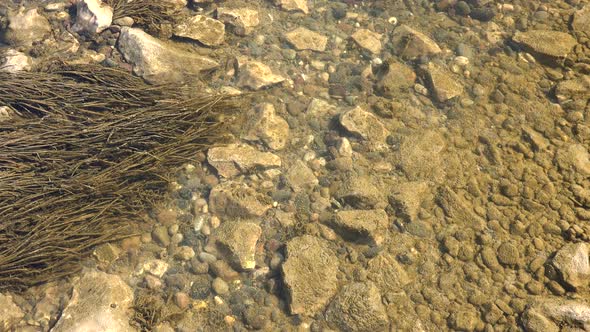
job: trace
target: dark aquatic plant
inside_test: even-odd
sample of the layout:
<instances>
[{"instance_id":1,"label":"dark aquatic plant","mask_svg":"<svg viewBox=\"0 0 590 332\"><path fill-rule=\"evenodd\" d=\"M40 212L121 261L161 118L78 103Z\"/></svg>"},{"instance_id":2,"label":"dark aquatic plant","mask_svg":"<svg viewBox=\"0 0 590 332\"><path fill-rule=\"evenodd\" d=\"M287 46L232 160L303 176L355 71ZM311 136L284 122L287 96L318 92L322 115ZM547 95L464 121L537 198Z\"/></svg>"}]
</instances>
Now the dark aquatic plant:
<instances>
[{"instance_id":1,"label":"dark aquatic plant","mask_svg":"<svg viewBox=\"0 0 590 332\"><path fill-rule=\"evenodd\" d=\"M130 235L129 221L137 220L140 212L164 193L172 171L193 158L197 152L219 141L228 120L223 115L233 114L237 106L237 100L221 96L187 97L171 86L152 86L124 71L100 66L77 66L51 65L39 72L11 74L0 72L0 105L8 106L16 116L0 124L0 289L20 289L76 272L79 259L95 245Z\"/></svg>"}]
</instances>

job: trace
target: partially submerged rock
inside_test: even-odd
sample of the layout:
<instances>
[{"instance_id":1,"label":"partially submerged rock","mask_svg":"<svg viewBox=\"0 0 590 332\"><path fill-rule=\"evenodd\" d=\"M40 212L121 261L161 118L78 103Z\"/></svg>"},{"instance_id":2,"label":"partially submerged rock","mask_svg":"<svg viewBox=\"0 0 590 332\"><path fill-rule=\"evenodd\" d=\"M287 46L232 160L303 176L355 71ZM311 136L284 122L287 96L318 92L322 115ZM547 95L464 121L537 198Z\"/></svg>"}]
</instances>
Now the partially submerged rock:
<instances>
[{"instance_id":1,"label":"partially submerged rock","mask_svg":"<svg viewBox=\"0 0 590 332\"><path fill-rule=\"evenodd\" d=\"M152 83L175 82L194 79L200 76L201 72L211 70L218 67L218 63L209 58L178 49L153 37L141 30L136 28L123 27L118 42L119 49L127 61L133 64L134 73Z\"/></svg>"},{"instance_id":2,"label":"partially submerged rock","mask_svg":"<svg viewBox=\"0 0 590 332\"><path fill-rule=\"evenodd\" d=\"M8 24L7 28L2 32L0 32L0 40L12 46L30 46L35 42L39 42L45 39L51 32L51 27L47 18L39 14L37 8L25 9L24 7L20 7L18 11L15 12L9 11L7 16Z\"/></svg>"},{"instance_id":3,"label":"partially submerged rock","mask_svg":"<svg viewBox=\"0 0 590 332\"><path fill-rule=\"evenodd\" d=\"M369 281L362 283L358 282L344 286L331 302L326 312L326 318L329 323L341 331L380 331L385 330L388 324L388 318L385 307L382 303L381 294L375 284Z\"/></svg>"},{"instance_id":4,"label":"partially submerged rock","mask_svg":"<svg viewBox=\"0 0 590 332\"><path fill-rule=\"evenodd\" d=\"M246 173L258 169L262 170L272 168L277 168L281 166L281 161L280 157L269 152L261 152L249 145L230 144L226 146L211 148L208 153L208 161L218 172L222 176L227 178L232 177L241 173Z\"/></svg>"},{"instance_id":5,"label":"partially submerged rock","mask_svg":"<svg viewBox=\"0 0 590 332\"><path fill-rule=\"evenodd\" d=\"M86 32L92 34L100 33L105 30L111 25L113 17L113 9L109 6L100 0L81 0L77 2L76 9L77 10L75 23L72 27L73 31L78 32Z\"/></svg>"},{"instance_id":6,"label":"partially submerged rock","mask_svg":"<svg viewBox=\"0 0 590 332\"><path fill-rule=\"evenodd\" d=\"M290 310L291 314L299 314L308 316L312 316L323 310L330 299L336 292L338 288L336 274L338 271L338 259L329 247L326 241L310 235L305 235L293 239L287 243L286 249L287 257L285 262L282 267L282 274L288 296Z\"/></svg>"},{"instance_id":7,"label":"partially submerged rock","mask_svg":"<svg viewBox=\"0 0 590 332\"><path fill-rule=\"evenodd\" d=\"M225 34L225 25L220 21L201 15L196 15L189 18L175 27L174 32L174 36L189 38L198 41L207 46L218 46L224 42Z\"/></svg>"},{"instance_id":8,"label":"partially submerged rock","mask_svg":"<svg viewBox=\"0 0 590 332\"><path fill-rule=\"evenodd\" d=\"M226 254L230 261L237 269L242 271L254 269L256 264L255 256L256 250L256 245L262 232L260 227L256 223L245 221L225 221L214 231L214 240L221 251Z\"/></svg>"},{"instance_id":9,"label":"partially submerged rock","mask_svg":"<svg viewBox=\"0 0 590 332\"><path fill-rule=\"evenodd\" d=\"M86 271L74 286L73 294L71 299L52 331L59 332L115 331L136 331L129 325L130 315L130 309L133 303L133 291L119 276L113 275L98 271Z\"/></svg>"},{"instance_id":10,"label":"partially submerged rock","mask_svg":"<svg viewBox=\"0 0 590 332\"><path fill-rule=\"evenodd\" d=\"M297 50L311 50L319 52L325 51L328 39L328 38L316 32L310 30L303 27L299 27L285 34L286 40Z\"/></svg>"}]
</instances>

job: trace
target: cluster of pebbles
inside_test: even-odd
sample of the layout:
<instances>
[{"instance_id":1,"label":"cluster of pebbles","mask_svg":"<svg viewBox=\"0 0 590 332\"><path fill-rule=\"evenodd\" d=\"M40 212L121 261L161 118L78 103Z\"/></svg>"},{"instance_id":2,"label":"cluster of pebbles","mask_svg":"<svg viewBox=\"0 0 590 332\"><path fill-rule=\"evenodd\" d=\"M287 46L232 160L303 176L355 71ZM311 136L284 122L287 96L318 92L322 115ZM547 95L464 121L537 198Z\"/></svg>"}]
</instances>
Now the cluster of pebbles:
<instances>
[{"instance_id":1,"label":"cluster of pebbles","mask_svg":"<svg viewBox=\"0 0 590 332\"><path fill-rule=\"evenodd\" d=\"M292 0L254 1L166 0L179 11L172 21L162 26L158 35L148 33L127 16L113 21L113 10L99 0L30 1L21 7L0 8L0 70L16 72L30 70L50 57L70 63L97 63L129 70L151 83L186 82L205 76L201 83L187 86L197 92L238 94L255 91L229 144L211 148L180 169L167 197L146 212L139 236L97 247L80 276L17 293L0 293L0 330L31 331L135 331L141 326L157 331L473 331L590 331L590 122L590 5L583 1L488 0L322 1ZM157 313L157 319L145 323L145 310ZM160 301L141 302L148 295Z\"/></svg>"}]
</instances>

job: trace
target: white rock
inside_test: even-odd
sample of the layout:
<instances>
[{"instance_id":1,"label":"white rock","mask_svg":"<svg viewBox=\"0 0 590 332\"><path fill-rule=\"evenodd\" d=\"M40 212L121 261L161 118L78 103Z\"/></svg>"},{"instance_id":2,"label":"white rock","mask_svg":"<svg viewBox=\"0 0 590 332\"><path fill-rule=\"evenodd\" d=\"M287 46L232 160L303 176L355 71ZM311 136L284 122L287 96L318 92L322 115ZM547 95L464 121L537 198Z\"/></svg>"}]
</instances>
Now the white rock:
<instances>
[{"instance_id":1,"label":"white rock","mask_svg":"<svg viewBox=\"0 0 590 332\"><path fill-rule=\"evenodd\" d=\"M138 274L142 274L142 273L146 272L160 278L165 274L168 269L168 263L162 260L157 259L153 259L144 263Z\"/></svg>"},{"instance_id":2,"label":"white rock","mask_svg":"<svg viewBox=\"0 0 590 332\"><path fill-rule=\"evenodd\" d=\"M254 28L258 26L260 22L258 11L252 9L246 8L236 8L234 9L221 7L217 9L217 15L218 19L227 24L233 26L235 34L243 36L248 35L253 32Z\"/></svg>"},{"instance_id":3,"label":"white rock","mask_svg":"<svg viewBox=\"0 0 590 332\"><path fill-rule=\"evenodd\" d=\"M256 107L254 116L247 122L244 139L253 141L258 140L262 141L265 145L274 150L280 150L284 148L288 142L289 132L289 126L286 120L285 120L277 114L273 105L269 103L264 103Z\"/></svg>"},{"instance_id":4,"label":"white rock","mask_svg":"<svg viewBox=\"0 0 590 332\"><path fill-rule=\"evenodd\" d=\"M559 298L550 297L535 300L522 315L522 322L527 332L548 332L571 331L590 331L590 307L586 302L570 300Z\"/></svg>"},{"instance_id":5,"label":"white rock","mask_svg":"<svg viewBox=\"0 0 590 332\"><path fill-rule=\"evenodd\" d=\"M268 152L261 152L249 145L230 144L226 146L211 148L208 153L208 162L218 171L219 175L227 178L232 177L241 173L246 173L259 168L265 169L272 168L277 168L281 166L281 160L279 156Z\"/></svg>"},{"instance_id":6,"label":"white rock","mask_svg":"<svg viewBox=\"0 0 590 332\"><path fill-rule=\"evenodd\" d=\"M309 8L307 2L307 0L275 0L275 5L276 5L280 6L283 10L290 11L299 11L305 13L303 14L308 14L309 12Z\"/></svg>"},{"instance_id":7,"label":"white rock","mask_svg":"<svg viewBox=\"0 0 590 332\"><path fill-rule=\"evenodd\" d=\"M123 27L118 42L119 49L124 56L126 60L133 64L134 73L150 82L156 83L182 81L190 78L198 77L200 72L210 70L218 67L218 63L209 58L178 49L153 37L141 30L135 28Z\"/></svg>"},{"instance_id":8,"label":"white rock","mask_svg":"<svg viewBox=\"0 0 590 332\"><path fill-rule=\"evenodd\" d=\"M86 271L74 286L72 297L52 331L57 332L88 332L92 331L111 332L126 332L137 331L129 323L133 302L133 290L118 276L98 271Z\"/></svg>"},{"instance_id":9,"label":"white rock","mask_svg":"<svg viewBox=\"0 0 590 332\"><path fill-rule=\"evenodd\" d=\"M225 32L225 25L220 21L201 15L196 15L188 19L175 27L174 34L175 36L189 38L200 42L208 46L216 46L221 44L224 42Z\"/></svg>"},{"instance_id":10,"label":"white rock","mask_svg":"<svg viewBox=\"0 0 590 332\"><path fill-rule=\"evenodd\" d=\"M254 61L249 61L241 65L240 63L238 77L238 86L244 87L256 90L283 82L285 79L282 75L274 74L270 67L260 62Z\"/></svg>"},{"instance_id":11,"label":"white rock","mask_svg":"<svg viewBox=\"0 0 590 332\"><path fill-rule=\"evenodd\" d=\"M21 52L17 51L13 49L8 49L2 54L5 58L5 62L0 65L0 70L9 72L14 73L21 71L27 71L31 70L33 62L32 58Z\"/></svg>"},{"instance_id":12,"label":"white rock","mask_svg":"<svg viewBox=\"0 0 590 332\"><path fill-rule=\"evenodd\" d=\"M71 28L76 32L87 32L93 34L99 33L107 29L111 25L113 17L113 9L100 0L80 0L77 4L76 22Z\"/></svg>"},{"instance_id":13,"label":"white rock","mask_svg":"<svg viewBox=\"0 0 590 332\"><path fill-rule=\"evenodd\" d=\"M39 14L36 8L25 10L24 6L20 8L17 12L9 12L7 16L8 20L8 25L2 36L3 36L3 41L10 45L17 46L30 46L35 42L43 41L51 32L51 27L48 20L43 16Z\"/></svg>"},{"instance_id":14,"label":"white rock","mask_svg":"<svg viewBox=\"0 0 590 332\"><path fill-rule=\"evenodd\" d=\"M590 246L585 243L570 243L562 247L557 253L553 259L553 264L557 269L566 283L577 289L588 287L590 284Z\"/></svg>"}]
</instances>

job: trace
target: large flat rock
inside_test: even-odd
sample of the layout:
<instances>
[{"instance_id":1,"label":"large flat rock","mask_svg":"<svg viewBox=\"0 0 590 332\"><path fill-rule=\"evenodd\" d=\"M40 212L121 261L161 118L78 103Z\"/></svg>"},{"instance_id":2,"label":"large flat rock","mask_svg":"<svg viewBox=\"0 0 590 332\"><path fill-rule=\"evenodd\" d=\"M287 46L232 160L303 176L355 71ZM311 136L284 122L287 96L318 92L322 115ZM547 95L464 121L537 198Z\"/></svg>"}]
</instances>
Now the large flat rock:
<instances>
[{"instance_id":1,"label":"large flat rock","mask_svg":"<svg viewBox=\"0 0 590 332\"><path fill-rule=\"evenodd\" d=\"M182 50L155 38L141 30L136 28L123 27L118 42L119 49L127 61L133 64L133 69L135 74L142 77L147 81L151 83L161 83L170 82L189 81L199 77L200 73L204 71L208 71L218 67L218 63L212 59Z\"/></svg>"}]
</instances>

